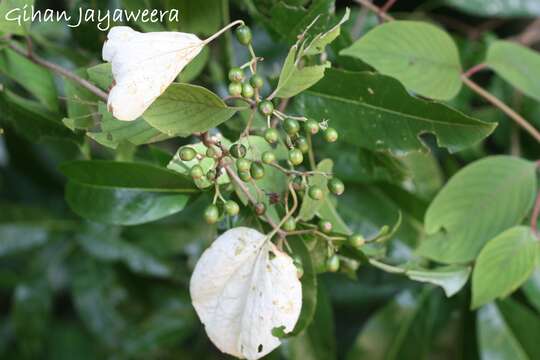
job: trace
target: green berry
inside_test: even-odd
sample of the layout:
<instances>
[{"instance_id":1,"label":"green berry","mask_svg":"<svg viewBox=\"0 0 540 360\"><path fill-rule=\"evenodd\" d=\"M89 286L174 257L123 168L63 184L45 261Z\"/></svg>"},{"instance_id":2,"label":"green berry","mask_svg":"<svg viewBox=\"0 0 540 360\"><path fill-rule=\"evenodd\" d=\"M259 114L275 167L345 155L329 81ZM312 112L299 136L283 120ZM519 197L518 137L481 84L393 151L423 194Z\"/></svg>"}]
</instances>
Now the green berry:
<instances>
[{"instance_id":1,"label":"green berry","mask_svg":"<svg viewBox=\"0 0 540 360\"><path fill-rule=\"evenodd\" d=\"M267 142L271 144L273 144L277 142L279 138L279 134L277 130L273 128L267 128L264 133L264 137Z\"/></svg>"},{"instance_id":2,"label":"green berry","mask_svg":"<svg viewBox=\"0 0 540 360\"><path fill-rule=\"evenodd\" d=\"M238 204L234 201L233 200L229 200L224 204L224 208L226 213L231 216L234 216L238 214L240 209Z\"/></svg>"},{"instance_id":3,"label":"green berry","mask_svg":"<svg viewBox=\"0 0 540 360\"><path fill-rule=\"evenodd\" d=\"M245 45L249 45L251 42L252 38L252 34L250 28L244 25L240 25L236 30L235 33L238 40L241 44Z\"/></svg>"},{"instance_id":4,"label":"green berry","mask_svg":"<svg viewBox=\"0 0 540 360\"><path fill-rule=\"evenodd\" d=\"M246 98L250 98L254 96L254 89L250 84L246 83L245 82L242 86L242 96Z\"/></svg>"},{"instance_id":5,"label":"green berry","mask_svg":"<svg viewBox=\"0 0 540 360\"><path fill-rule=\"evenodd\" d=\"M327 259L326 263L326 267L329 272L337 272L339 269L340 265L340 261L338 256L337 255L333 255Z\"/></svg>"},{"instance_id":6,"label":"green berry","mask_svg":"<svg viewBox=\"0 0 540 360\"><path fill-rule=\"evenodd\" d=\"M338 138L338 132L333 128L327 128L324 132L324 139L328 142L332 143L336 141Z\"/></svg>"},{"instance_id":7,"label":"green berry","mask_svg":"<svg viewBox=\"0 0 540 360\"><path fill-rule=\"evenodd\" d=\"M253 179L258 180L263 178L265 174L264 166L258 163L254 162L251 165L250 169L250 173Z\"/></svg>"},{"instance_id":8,"label":"green berry","mask_svg":"<svg viewBox=\"0 0 540 360\"><path fill-rule=\"evenodd\" d=\"M305 137L299 136L295 141L295 145L301 152L305 154L306 153L309 151L309 145L307 140Z\"/></svg>"},{"instance_id":9,"label":"green berry","mask_svg":"<svg viewBox=\"0 0 540 360\"><path fill-rule=\"evenodd\" d=\"M253 88L258 89L262 88L264 85L264 81L263 77L257 74L254 74L250 79L250 83Z\"/></svg>"},{"instance_id":10,"label":"green berry","mask_svg":"<svg viewBox=\"0 0 540 360\"><path fill-rule=\"evenodd\" d=\"M238 175L241 180L245 182L247 182L251 180L252 179L251 175L249 171L238 171Z\"/></svg>"},{"instance_id":11,"label":"green berry","mask_svg":"<svg viewBox=\"0 0 540 360\"><path fill-rule=\"evenodd\" d=\"M267 100L266 100L259 102L259 107L258 107L261 114L265 116L269 116L273 113L274 109L274 106L272 102Z\"/></svg>"},{"instance_id":12,"label":"green berry","mask_svg":"<svg viewBox=\"0 0 540 360\"><path fill-rule=\"evenodd\" d=\"M294 231L296 227L296 222L294 218L293 217L289 217L285 222L283 225L283 230L288 231Z\"/></svg>"},{"instance_id":13,"label":"green berry","mask_svg":"<svg viewBox=\"0 0 540 360\"><path fill-rule=\"evenodd\" d=\"M356 248L358 248L362 247L365 243L366 242L364 237L360 234L354 234L348 237L348 243L352 246Z\"/></svg>"},{"instance_id":14,"label":"green berry","mask_svg":"<svg viewBox=\"0 0 540 360\"><path fill-rule=\"evenodd\" d=\"M233 144L230 148L229 151L232 156L238 159L246 157L245 156L247 151L245 146L242 144L241 144L235 143L237 144Z\"/></svg>"},{"instance_id":15,"label":"green berry","mask_svg":"<svg viewBox=\"0 0 540 360\"><path fill-rule=\"evenodd\" d=\"M190 172L190 176L191 175L193 179L200 179L204 176L204 172L201 166L199 165L195 165L191 168Z\"/></svg>"},{"instance_id":16,"label":"green berry","mask_svg":"<svg viewBox=\"0 0 540 360\"><path fill-rule=\"evenodd\" d=\"M308 191L309 197L313 199L314 200L319 200L323 199L324 195L324 194L322 190L319 186L315 185L310 186L310 187Z\"/></svg>"},{"instance_id":17,"label":"green berry","mask_svg":"<svg viewBox=\"0 0 540 360\"><path fill-rule=\"evenodd\" d=\"M264 203L258 202L260 203L255 204L255 213L260 216L264 214L266 210L266 205L265 207Z\"/></svg>"},{"instance_id":18,"label":"green berry","mask_svg":"<svg viewBox=\"0 0 540 360\"><path fill-rule=\"evenodd\" d=\"M231 82L228 87L228 91L231 96L240 96L242 93L242 84L238 82Z\"/></svg>"},{"instance_id":19,"label":"green berry","mask_svg":"<svg viewBox=\"0 0 540 360\"><path fill-rule=\"evenodd\" d=\"M262 157L261 158L263 163L268 164L274 163L276 159L275 154L271 151L265 151L262 155Z\"/></svg>"},{"instance_id":20,"label":"green berry","mask_svg":"<svg viewBox=\"0 0 540 360\"><path fill-rule=\"evenodd\" d=\"M215 204L211 204L213 205L208 206L205 211L204 214L205 221L209 224L214 224L218 221L219 217L219 212L218 208Z\"/></svg>"},{"instance_id":21,"label":"green berry","mask_svg":"<svg viewBox=\"0 0 540 360\"><path fill-rule=\"evenodd\" d=\"M196 152L192 147L185 147L181 149L180 152L179 157L180 155L181 160L186 161L190 161L194 159L197 153Z\"/></svg>"},{"instance_id":22,"label":"green berry","mask_svg":"<svg viewBox=\"0 0 540 360\"><path fill-rule=\"evenodd\" d=\"M300 129L300 125L298 121L293 119L288 118L284 120L283 124L283 128L287 134L291 135L295 135L299 130Z\"/></svg>"},{"instance_id":23,"label":"green berry","mask_svg":"<svg viewBox=\"0 0 540 360\"><path fill-rule=\"evenodd\" d=\"M318 226L320 231L326 234L330 233L332 230L333 226L331 222L326 220L320 220Z\"/></svg>"},{"instance_id":24,"label":"green berry","mask_svg":"<svg viewBox=\"0 0 540 360\"><path fill-rule=\"evenodd\" d=\"M216 158L220 156L221 154L221 150L213 146L209 146L211 147L208 147L206 152L206 156L210 158Z\"/></svg>"},{"instance_id":25,"label":"green berry","mask_svg":"<svg viewBox=\"0 0 540 360\"><path fill-rule=\"evenodd\" d=\"M244 73L242 69L238 67L234 67L229 70L228 77L231 82L235 83L239 83L243 81L244 79Z\"/></svg>"},{"instance_id":26,"label":"green berry","mask_svg":"<svg viewBox=\"0 0 540 360\"><path fill-rule=\"evenodd\" d=\"M289 151L288 157L290 162L294 165L300 165L303 161L303 156L301 151L295 148Z\"/></svg>"},{"instance_id":27,"label":"green berry","mask_svg":"<svg viewBox=\"0 0 540 360\"><path fill-rule=\"evenodd\" d=\"M313 120L307 120L304 124L305 131L313 135L317 134L319 130L319 126L317 121Z\"/></svg>"},{"instance_id":28,"label":"green berry","mask_svg":"<svg viewBox=\"0 0 540 360\"><path fill-rule=\"evenodd\" d=\"M215 170L209 170L206 175L206 176L209 181L213 181L216 180L217 176L217 174Z\"/></svg>"},{"instance_id":29,"label":"green berry","mask_svg":"<svg viewBox=\"0 0 540 360\"><path fill-rule=\"evenodd\" d=\"M251 166L251 162L250 161L246 159L241 158L236 161L236 166L239 172L244 172L249 171Z\"/></svg>"},{"instance_id":30,"label":"green berry","mask_svg":"<svg viewBox=\"0 0 540 360\"><path fill-rule=\"evenodd\" d=\"M344 193L345 187L342 181L336 178L331 178L328 183L328 187L331 192L336 195L340 195Z\"/></svg>"}]
</instances>

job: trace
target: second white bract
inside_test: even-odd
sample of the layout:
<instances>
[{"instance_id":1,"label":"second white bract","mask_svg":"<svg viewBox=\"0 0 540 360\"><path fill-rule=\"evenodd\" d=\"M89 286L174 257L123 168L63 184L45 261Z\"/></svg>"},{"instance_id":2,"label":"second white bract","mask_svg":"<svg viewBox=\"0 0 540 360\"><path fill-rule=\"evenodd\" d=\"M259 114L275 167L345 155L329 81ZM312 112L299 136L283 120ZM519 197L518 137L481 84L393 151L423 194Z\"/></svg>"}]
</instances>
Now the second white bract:
<instances>
[{"instance_id":1,"label":"second white bract","mask_svg":"<svg viewBox=\"0 0 540 360\"><path fill-rule=\"evenodd\" d=\"M141 33L125 26L117 26L110 29L102 53L103 59L112 63L112 72L115 83L108 96L108 107L114 117L120 120L130 121L137 119L174 80L179 73L202 49L204 42L194 35L189 33L173 32L159 32Z\"/></svg>"},{"instance_id":2,"label":"second white bract","mask_svg":"<svg viewBox=\"0 0 540 360\"><path fill-rule=\"evenodd\" d=\"M302 303L302 293L301 284L297 277L297 270L291 257L277 249L274 244L267 240L265 235L251 228L240 227L229 230L217 238L211 246L203 253L194 270L190 284L190 291L193 305L211 340L221 351L240 358L258 359L269 353L280 345L280 340L272 334L272 329L282 327L286 333L292 331L299 317Z\"/></svg>"}]
</instances>

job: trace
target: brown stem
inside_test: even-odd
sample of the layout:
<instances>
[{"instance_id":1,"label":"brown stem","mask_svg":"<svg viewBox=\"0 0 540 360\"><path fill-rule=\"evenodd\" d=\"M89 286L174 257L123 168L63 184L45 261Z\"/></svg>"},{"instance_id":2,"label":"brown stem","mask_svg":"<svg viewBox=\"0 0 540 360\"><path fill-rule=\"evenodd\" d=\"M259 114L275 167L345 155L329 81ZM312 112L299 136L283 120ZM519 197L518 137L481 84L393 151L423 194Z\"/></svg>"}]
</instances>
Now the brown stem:
<instances>
[{"instance_id":1,"label":"brown stem","mask_svg":"<svg viewBox=\"0 0 540 360\"><path fill-rule=\"evenodd\" d=\"M380 8L377 6L373 4L368 0L355 0L355 2L361 5L375 13L382 19L386 21L390 21L395 20L392 16L389 15Z\"/></svg>"},{"instance_id":2,"label":"brown stem","mask_svg":"<svg viewBox=\"0 0 540 360\"><path fill-rule=\"evenodd\" d=\"M498 108L511 118L520 126L539 142L540 142L540 132L536 129L524 118L500 100L496 97L481 87L464 75L462 75L462 82L466 85L472 90L496 107Z\"/></svg>"},{"instance_id":3,"label":"brown stem","mask_svg":"<svg viewBox=\"0 0 540 360\"><path fill-rule=\"evenodd\" d=\"M486 64L482 63L481 63L472 67L468 70L463 73L463 76L469 78L476 73L486 68Z\"/></svg>"},{"instance_id":4,"label":"brown stem","mask_svg":"<svg viewBox=\"0 0 540 360\"><path fill-rule=\"evenodd\" d=\"M387 2L381 7L381 11L385 13L389 11L392 6L398 1L396 0L387 0Z\"/></svg>"},{"instance_id":5,"label":"brown stem","mask_svg":"<svg viewBox=\"0 0 540 360\"><path fill-rule=\"evenodd\" d=\"M57 74L62 76L78 84L91 92L103 100L107 101L108 94L93 84L71 72L68 70L48 61L38 57L32 52L26 51L14 43L12 41L8 46L14 51L19 54L27 58L36 64L46 68L52 71Z\"/></svg>"}]
</instances>

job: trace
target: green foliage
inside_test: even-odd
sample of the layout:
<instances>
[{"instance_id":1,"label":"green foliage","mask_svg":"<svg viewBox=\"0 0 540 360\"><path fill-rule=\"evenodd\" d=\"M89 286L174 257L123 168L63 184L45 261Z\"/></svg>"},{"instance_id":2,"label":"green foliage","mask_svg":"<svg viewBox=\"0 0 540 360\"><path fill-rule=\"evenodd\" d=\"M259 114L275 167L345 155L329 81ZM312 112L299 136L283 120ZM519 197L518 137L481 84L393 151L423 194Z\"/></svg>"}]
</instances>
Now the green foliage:
<instances>
[{"instance_id":1,"label":"green foliage","mask_svg":"<svg viewBox=\"0 0 540 360\"><path fill-rule=\"evenodd\" d=\"M488 1L478 0L445 0L446 3L459 9L471 14L483 16L511 17L520 16L532 16L540 14L540 9L537 2L534 0L522 0L518 1L506 0L492 0Z\"/></svg>"}]
</instances>

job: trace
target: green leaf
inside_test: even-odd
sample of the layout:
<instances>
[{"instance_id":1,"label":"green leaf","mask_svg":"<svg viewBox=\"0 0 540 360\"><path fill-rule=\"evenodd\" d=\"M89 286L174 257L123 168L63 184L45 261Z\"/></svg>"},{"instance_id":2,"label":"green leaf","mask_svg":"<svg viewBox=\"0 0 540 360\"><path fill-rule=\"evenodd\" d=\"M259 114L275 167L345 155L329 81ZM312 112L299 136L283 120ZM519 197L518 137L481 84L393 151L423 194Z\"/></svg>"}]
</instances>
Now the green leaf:
<instances>
[{"instance_id":1,"label":"green leaf","mask_svg":"<svg viewBox=\"0 0 540 360\"><path fill-rule=\"evenodd\" d=\"M96 65L87 69L88 76L90 80L102 89L107 90L112 84L113 80L112 69L112 65L109 63L101 63L103 64Z\"/></svg>"},{"instance_id":2,"label":"green leaf","mask_svg":"<svg viewBox=\"0 0 540 360\"><path fill-rule=\"evenodd\" d=\"M358 40L350 47L341 51L339 55L346 55L361 59L382 73L396 78L412 91L426 97L442 100L452 99L459 91L461 87L461 67L458 50L451 37L443 30L428 23L412 21L391 21L376 27Z\"/></svg>"},{"instance_id":3,"label":"green leaf","mask_svg":"<svg viewBox=\"0 0 540 360\"><path fill-rule=\"evenodd\" d=\"M516 1L512 0L445 0L446 3L467 13L481 16L512 17L531 17L540 15L540 7L536 0L520 0Z\"/></svg>"},{"instance_id":4,"label":"green leaf","mask_svg":"<svg viewBox=\"0 0 540 360\"><path fill-rule=\"evenodd\" d=\"M491 68L500 76L507 81L513 86L527 95L537 100L540 100L540 84L535 80L540 74L540 53L513 42L507 41L495 41L489 46L485 62L487 66Z\"/></svg>"},{"instance_id":5,"label":"green leaf","mask_svg":"<svg viewBox=\"0 0 540 360\"><path fill-rule=\"evenodd\" d=\"M336 128L345 142L373 150L389 150L397 154L426 149L418 136L427 133L431 133L437 136L439 146L446 147L453 153L477 143L491 133L496 125L479 121L439 103L424 100L410 96L399 82L389 77L377 74L361 72L357 73L331 69L327 69L325 77L313 87L299 96L296 103L298 112L303 113L308 117L319 120L328 119L330 126Z\"/></svg>"},{"instance_id":6,"label":"green leaf","mask_svg":"<svg viewBox=\"0 0 540 360\"><path fill-rule=\"evenodd\" d=\"M285 346L290 360L333 360L337 358L336 351L335 329L332 305L326 289L321 284L320 288L317 292L316 308L312 323L306 330L299 335L289 340Z\"/></svg>"},{"instance_id":7,"label":"green leaf","mask_svg":"<svg viewBox=\"0 0 540 360\"><path fill-rule=\"evenodd\" d=\"M429 206L425 218L425 231L431 236L422 243L418 251L420 255L445 263L467 262L473 260L487 241L513 226L519 224L532 206L536 190L535 163L521 159L507 156L493 156L475 162L467 166L454 175Z\"/></svg>"},{"instance_id":8,"label":"green leaf","mask_svg":"<svg viewBox=\"0 0 540 360\"><path fill-rule=\"evenodd\" d=\"M29 10L34 3L34 0L3 0L0 4L0 34L5 34L26 35L30 29L31 20L22 16L24 15L21 10L16 11L13 9L21 9L25 7Z\"/></svg>"},{"instance_id":9,"label":"green leaf","mask_svg":"<svg viewBox=\"0 0 540 360\"><path fill-rule=\"evenodd\" d=\"M102 145L116 149L122 142L128 142L134 145L139 145L157 142L165 140L171 137L153 127L147 122L143 118L139 118L133 121L123 121L115 119L108 111L105 104L100 102L98 110L102 117L101 122L101 132L89 132L87 135Z\"/></svg>"},{"instance_id":10,"label":"green leaf","mask_svg":"<svg viewBox=\"0 0 540 360\"><path fill-rule=\"evenodd\" d=\"M413 268L406 270L406 274L410 279L418 281L430 283L442 287L447 297L450 297L460 291L466 283L469 277L471 270L471 268L467 266L460 266L451 265L430 269Z\"/></svg>"},{"instance_id":11,"label":"green leaf","mask_svg":"<svg viewBox=\"0 0 540 360\"><path fill-rule=\"evenodd\" d=\"M0 52L0 73L16 82L28 91L50 111L55 112L59 110L58 97L53 77L50 72L10 49L5 49Z\"/></svg>"},{"instance_id":12,"label":"green leaf","mask_svg":"<svg viewBox=\"0 0 540 360\"><path fill-rule=\"evenodd\" d=\"M536 308L539 313L540 311L540 266L537 266L535 270L534 270L532 274L522 287L524 293L531 304Z\"/></svg>"},{"instance_id":13,"label":"green leaf","mask_svg":"<svg viewBox=\"0 0 540 360\"><path fill-rule=\"evenodd\" d=\"M517 303L509 299L502 302L488 304L482 307L477 313L477 332L480 358L483 360L499 359L504 360L508 359L525 360L530 360L537 359L540 355L537 338L537 335L540 331L540 318L528 309Z\"/></svg>"},{"instance_id":14,"label":"green leaf","mask_svg":"<svg viewBox=\"0 0 540 360\"><path fill-rule=\"evenodd\" d=\"M95 258L106 261L120 261L126 264L133 272L143 274L159 277L168 277L171 273L171 269L165 264L158 259L147 253L143 249L120 238L118 232L112 229L102 226L93 226L86 231L82 232L77 238L83 249Z\"/></svg>"},{"instance_id":15,"label":"green leaf","mask_svg":"<svg viewBox=\"0 0 540 360\"><path fill-rule=\"evenodd\" d=\"M302 200L302 204L299 211L298 217L303 220L308 221L312 219L316 214L318 210L323 204L327 199L330 193L327 186L328 180L327 176L317 174L309 177L308 180L308 186L317 186L323 191L324 195L321 200L317 200L313 199L306 194ZM323 159L317 166L316 171L328 174L332 174L333 162L329 159Z\"/></svg>"},{"instance_id":16,"label":"green leaf","mask_svg":"<svg viewBox=\"0 0 540 360\"><path fill-rule=\"evenodd\" d=\"M331 66L330 62L326 62L320 65L314 65L301 67L300 61L303 55L302 49L298 49L299 45L297 44L292 46L282 66L282 70L279 79L278 84L273 94L280 98L289 98L294 96L317 83L317 82L324 77L325 69Z\"/></svg>"},{"instance_id":17,"label":"green leaf","mask_svg":"<svg viewBox=\"0 0 540 360\"><path fill-rule=\"evenodd\" d=\"M305 239L301 236L289 238L288 242L292 249L294 256L298 256L301 259L303 271L303 275L300 279L302 284L302 306L299 318L292 332L283 335L279 337L293 337L298 335L307 327L311 324L317 307L317 276L311 260L311 257L305 243Z\"/></svg>"},{"instance_id":18,"label":"green leaf","mask_svg":"<svg viewBox=\"0 0 540 360\"><path fill-rule=\"evenodd\" d=\"M344 221L341 217L336 208L329 196L324 199L322 204L318 207L317 212L317 216L322 219L324 219L332 223L332 231L338 233L347 235L351 235L352 232Z\"/></svg>"},{"instance_id":19,"label":"green leaf","mask_svg":"<svg viewBox=\"0 0 540 360\"><path fill-rule=\"evenodd\" d=\"M222 8L222 0L205 0L204 2L200 2L189 0L172 0L167 3L169 8L179 10L179 14L180 21L175 24L171 24L174 29L185 32L195 33L208 36L212 35L220 29L222 18L221 12Z\"/></svg>"},{"instance_id":20,"label":"green leaf","mask_svg":"<svg viewBox=\"0 0 540 360\"><path fill-rule=\"evenodd\" d=\"M71 208L78 214L91 220L112 224L130 225L153 221L171 215L180 211L185 207L190 195L198 191L190 179L169 170L145 164L107 161L75 161L61 166L61 170L69 179L66 189L66 199Z\"/></svg>"},{"instance_id":21,"label":"green leaf","mask_svg":"<svg viewBox=\"0 0 540 360\"><path fill-rule=\"evenodd\" d=\"M310 42L305 51L305 55L315 55L320 54L324 51L326 46L332 42L339 36L341 31L341 27L345 22L349 20L350 14L349 8L346 8L345 13L341 20L329 30L323 33L317 34Z\"/></svg>"},{"instance_id":22,"label":"green leaf","mask_svg":"<svg viewBox=\"0 0 540 360\"><path fill-rule=\"evenodd\" d=\"M229 107L215 94L203 87L187 84L173 83L167 89L146 111L143 116L146 121L152 126L164 133L170 136L176 135L185 137L190 135L195 132L204 132L222 123L232 117L238 109Z\"/></svg>"},{"instance_id":23,"label":"green leaf","mask_svg":"<svg viewBox=\"0 0 540 360\"><path fill-rule=\"evenodd\" d=\"M472 280L472 301L471 308L477 308L497 298L502 298L507 296L513 292L524 283L526 279L530 276L536 264L540 248L540 244L529 227L523 226L517 226L509 229L488 242L479 255L475 264Z\"/></svg>"}]
</instances>

